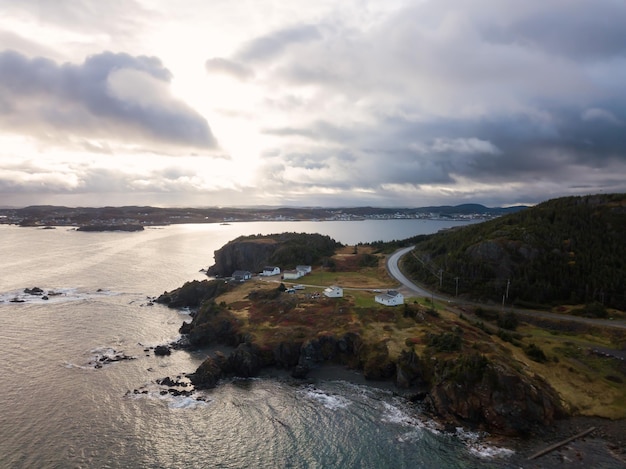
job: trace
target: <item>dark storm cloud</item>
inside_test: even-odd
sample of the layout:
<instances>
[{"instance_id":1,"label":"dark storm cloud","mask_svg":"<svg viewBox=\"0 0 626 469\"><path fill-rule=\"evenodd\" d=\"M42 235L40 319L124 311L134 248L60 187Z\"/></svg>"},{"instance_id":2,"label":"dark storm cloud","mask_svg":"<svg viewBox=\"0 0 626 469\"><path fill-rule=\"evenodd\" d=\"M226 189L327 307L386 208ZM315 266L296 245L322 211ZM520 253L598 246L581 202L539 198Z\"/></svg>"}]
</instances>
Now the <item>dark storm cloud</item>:
<instances>
[{"instance_id":1,"label":"dark storm cloud","mask_svg":"<svg viewBox=\"0 0 626 469\"><path fill-rule=\"evenodd\" d=\"M530 202L557 195L559 186L565 194L577 190L626 190L626 184L615 177L615 172L626 172L626 3L609 1L591 2L581 0L508 4L492 0L477 0L464 5L450 0L412 4L365 31L350 31L350 48L339 34L326 34L319 41L282 50L279 58L275 56L273 82L320 87L317 99L359 104L359 110L368 113L368 119L358 119L349 128L328 113L322 126L319 120L309 124L264 130L277 137L307 139L318 148L306 160L290 159L290 163L309 170L313 156L327 167L327 173L345 172L345 181L330 179L326 173L310 174L318 184L336 188L357 187L381 187L386 184L437 185L449 193L462 194L465 186L488 186L514 197L513 189L529 183L532 188L522 195ZM343 143L358 159L349 165L340 158L338 149ZM315 107L315 102L297 103L297 111ZM301 147L294 154L305 153Z\"/></svg>"},{"instance_id":2,"label":"dark storm cloud","mask_svg":"<svg viewBox=\"0 0 626 469\"><path fill-rule=\"evenodd\" d=\"M251 78L254 76L254 72L249 67L228 59L216 57L215 58L209 59L205 63L205 67L208 73L219 73L228 75L236 78L240 80L246 80Z\"/></svg>"},{"instance_id":3,"label":"dark storm cloud","mask_svg":"<svg viewBox=\"0 0 626 469\"><path fill-rule=\"evenodd\" d=\"M166 87L172 75L157 58L142 56L135 57L127 54L106 52L88 57L81 65L67 63L60 65L49 59L38 57L32 59L13 51L0 52L0 119L6 127L19 127L42 128L44 133L51 131L66 132L133 141L154 140L166 143L208 148L215 147L215 140L205 119L182 102L176 101L169 95Z\"/></svg>"},{"instance_id":4,"label":"dark storm cloud","mask_svg":"<svg viewBox=\"0 0 626 469\"><path fill-rule=\"evenodd\" d=\"M508 42L514 40L523 42L532 48L536 48L551 54L564 56L577 60L595 60L615 56L626 57L626 5L622 2L601 0L596 2L591 2L584 0L570 0L566 1L545 2L544 7L512 22L501 29L495 28L485 31L494 39L501 39Z\"/></svg>"}]
</instances>

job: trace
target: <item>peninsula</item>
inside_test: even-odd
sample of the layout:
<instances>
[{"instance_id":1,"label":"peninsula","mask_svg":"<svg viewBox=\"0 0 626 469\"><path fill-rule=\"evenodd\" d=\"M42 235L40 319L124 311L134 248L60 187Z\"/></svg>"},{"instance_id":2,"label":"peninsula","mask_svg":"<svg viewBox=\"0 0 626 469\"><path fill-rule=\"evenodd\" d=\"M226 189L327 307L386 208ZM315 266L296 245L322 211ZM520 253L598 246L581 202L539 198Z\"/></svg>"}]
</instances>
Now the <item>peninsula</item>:
<instances>
[{"instance_id":1,"label":"peninsula","mask_svg":"<svg viewBox=\"0 0 626 469\"><path fill-rule=\"evenodd\" d=\"M227 376L255 377L264 367L284 368L300 379L323 364L336 364L361 372L367 380L389 380L449 425L462 425L508 436L528 435L571 415L626 419L626 370L623 357L626 340L626 315L616 308L606 308L607 318L584 323L575 313L580 306L561 304L546 308L554 313L547 317L540 312L502 307L496 303L478 304L467 292L460 298L417 296L399 286L387 273L385 262L388 255L404 243L379 243L372 245L343 246L322 235L286 234L246 237L234 240L215 253L216 264L209 271L224 276L215 280L195 281L160 296L157 301L175 307L187 306L194 310L193 321L180 327L190 348L224 344L224 352L212 355L189 377L196 388L211 387ZM258 266L274 264L290 271L300 264L311 264L312 272L296 279L257 275ZM382 305L377 298L382 292L399 288L405 293L403 303L395 307ZM624 206L614 198L592 201L596 212L607 206L619 216ZM227 272L247 269L252 273L248 280L232 279ZM332 285L341 285L342 296L329 298L323 291ZM448 235L444 233L405 241L404 246ZM488 223L508 223L505 217Z\"/></svg>"}]
</instances>

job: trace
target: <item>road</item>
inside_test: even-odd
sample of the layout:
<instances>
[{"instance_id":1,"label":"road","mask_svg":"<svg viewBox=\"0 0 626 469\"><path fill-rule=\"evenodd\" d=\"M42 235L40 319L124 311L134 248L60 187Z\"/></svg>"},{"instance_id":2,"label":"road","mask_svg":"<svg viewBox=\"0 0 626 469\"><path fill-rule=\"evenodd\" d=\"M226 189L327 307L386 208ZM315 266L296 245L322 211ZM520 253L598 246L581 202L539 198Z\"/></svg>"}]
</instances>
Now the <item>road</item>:
<instances>
[{"instance_id":1,"label":"road","mask_svg":"<svg viewBox=\"0 0 626 469\"><path fill-rule=\"evenodd\" d=\"M484 308L493 309L493 304L488 305L464 301L458 301L455 297L450 297L428 290L408 279L401 271L398 265L400 258L410 252L415 246L411 246L399 250L390 255L387 260L387 269L390 275L402 285L401 289L404 290L405 296L420 296L430 298L457 306L463 306L463 305L475 307L479 306ZM567 320L590 325L610 327L622 329L626 329L626 321L590 318L558 314L549 312L507 307L506 310L514 312L517 314L537 317L546 319L561 320Z\"/></svg>"}]
</instances>

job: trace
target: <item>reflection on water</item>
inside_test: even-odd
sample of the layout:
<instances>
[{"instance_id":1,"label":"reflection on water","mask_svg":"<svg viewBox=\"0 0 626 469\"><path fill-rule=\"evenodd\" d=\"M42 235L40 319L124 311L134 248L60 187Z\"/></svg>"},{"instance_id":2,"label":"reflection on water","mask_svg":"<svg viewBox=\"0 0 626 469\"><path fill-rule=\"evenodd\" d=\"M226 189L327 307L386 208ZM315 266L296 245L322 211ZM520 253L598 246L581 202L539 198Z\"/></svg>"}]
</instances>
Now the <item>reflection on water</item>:
<instances>
[{"instance_id":1,"label":"reflection on water","mask_svg":"<svg viewBox=\"0 0 626 469\"><path fill-rule=\"evenodd\" d=\"M148 298L195 278L205 278L198 270L211 264L213 252L238 234L308 230L307 223L281 223L179 226L134 233L82 233L63 229L45 230L0 226L0 257L3 267L0 279L0 345L3 351L0 369L0 467L22 468L107 467L112 468L235 467L409 467L506 467L507 457L476 459L467 440L443 434L417 409L391 392L339 381L323 381L310 385L270 378L227 382L211 391L191 396L163 395L155 380L195 370L206 354L177 351L166 357L156 357L150 347L177 339L179 326L189 316L158 305L148 306ZM346 244L355 240L342 238L341 230L351 228L350 236L368 226L367 222L309 223ZM53 299L29 298L23 303L10 303L10 299L35 286L63 294ZM104 355L133 357L127 360L113 360L98 368L92 364ZM366 241L382 238L382 233L374 230ZM134 395L134 389L146 390L145 394Z\"/></svg>"}]
</instances>

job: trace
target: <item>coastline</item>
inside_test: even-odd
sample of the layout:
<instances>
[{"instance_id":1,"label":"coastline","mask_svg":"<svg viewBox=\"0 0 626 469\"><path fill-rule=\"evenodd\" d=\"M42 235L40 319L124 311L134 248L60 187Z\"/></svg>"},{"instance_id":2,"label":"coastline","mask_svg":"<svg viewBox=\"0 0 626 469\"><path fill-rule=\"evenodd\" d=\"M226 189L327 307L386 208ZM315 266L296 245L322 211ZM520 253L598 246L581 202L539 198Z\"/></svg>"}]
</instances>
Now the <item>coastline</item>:
<instances>
[{"instance_id":1,"label":"coastline","mask_svg":"<svg viewBox=\"0 0 626 469\"><path fill-rule=\"evenodd\" d=\"M480 444L489 452L489 448L509 449L514 453L507 456L493 456L492 458L509 462L514 467L552 469L564 467L586 469L598 467L610 469L626 468L626 419L612 420L599 417L591 417L578 415L555 421L550 427L538 427L529 438L508 437L481 432ZM328 381L343 381L362 386L380 389L391 392L410 401L415 392L399 388L392 381L379 381L367 380L361 372L337 364L322 364L310 371L305 379L293 378L288 370L272 367L263 369L259 375L260 379L277 379L296 384L310 384L314 385ZM557 449L533 460L528 459L538 452L556 443L563 441L592 427L596 429L588 435L570 442ZM440 421L436 415L426 412L424 417L433 421L445 428L444 423ZM463 427L462 432L473 433L472 429Z\"/></svg>"}]
</instances>

